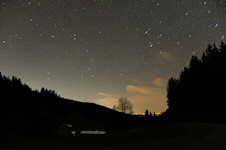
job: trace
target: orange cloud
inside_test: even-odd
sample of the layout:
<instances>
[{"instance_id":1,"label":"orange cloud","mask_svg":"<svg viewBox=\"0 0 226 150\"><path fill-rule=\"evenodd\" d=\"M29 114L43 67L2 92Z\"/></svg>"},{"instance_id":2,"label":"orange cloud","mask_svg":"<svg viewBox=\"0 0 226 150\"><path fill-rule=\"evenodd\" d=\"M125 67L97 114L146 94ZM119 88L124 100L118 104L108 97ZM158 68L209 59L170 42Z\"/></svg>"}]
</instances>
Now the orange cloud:
<instances>
[{"instance_id":1,"label":"orange cloud","mask_svg":"<svg viewBox=\"0 0 226 150\"><path fill-rule=\"evenodd\" d=\"M166 82L167 84L166 79L159 77L157 78L155 78L152 83L157 86L162 87L166 87Z\"/></svg>"},{"instance_id":2,"label":"orange cloud","mask_svg":"<svg viewBox=\"0 0 226 150\"><path fill-rule=\"evenodd\" d=\"M160 77L153 79L153 86L147 86L136 80L128 80L138 85L132 85L132 84L124 86L127 93L127 97L134 105L134 109L133 107L134 112L139 113L143 112L147 109L151 111L152 113L154 112L158 113L159 112L164 111L167 109L166 96L167 95L166 88L166 79ZM117 105L120 96L101 92L100 92L96 94L102 97L93 101L96 103L112 109L113 105Z\"/></svg>"},{"instance_id":3,"label":"orange cloud","mask_svg":"<svg viewBox=\"0 0 226 150\"><path fill-rule=\"evenodd\" d=\"M171 52L164 51L163 53L162 51L161 58L163 58L165 60L172 62L176 61L177 59L175 56L170 53Z\"/></svg>"},{"instance_id":4,"label":"orange cloud","mask_svg":"<svg viewBox=\"0 0 226 150\"><path fill-rule=\"evenodd\" d=\"M159 112L164 111L167 109L166 98L166 89L163 87L153 87L141 86L127 85L126 87L126 91L133 95L127 98L130 100L131 100L134 105L134 111L137 112L144 112L146 108L153 112Z\"/></svg>"},{"instance_id":5,"label":"orange cloud","mask_svg":"<svg viewBox=\"0 0 226 150\"><path fill-rule=\"evenodd\" d=\"M164 51L158 56L159 58L160 64L165 65L167 65L169 63L175 62L179 59L174 55L172 55L172 53L165 51Z\"/></svg>"},{"instance_id":6,"label":"orange cloud","mask_svg":"<svg viewBox=\"0 0 226 150\"><path fill-rule=\"evenodd\" d=\"M106 93L99 92L98 94L97 92L98 95L110 97L112 96L114 96Z\"/></svg>"},{"instance_id":7,"label":"orange cloud","mask_svg":"<svg viewBox=\"0 0 226 150\"><path fill-rule=\"evenodd\" d=\"M130 93L135 93L148 95L151 94L152 90L150 90L150 87L140 86L131 85L127 85L126 87L126 91Z\"/></svg>"},{"instance_id":8,"label":"orange cloud","mask_svg":"<svg viewBox=\"0 0 226 150\"><path fill-rule=\"evenodd\" d=\"M95 103L105 106L109 108L113 108L113 105L116 105L118 101L118 98L106 97L102 98L99 99L95 100L94 99L94 103Z\"/></svg>"},{"instance_id":9,"label":"orange cloud","mask_svg":"<svg viewBox=\"0 0 226 150\"><path fill-rule=\"evenodd\" d=\"M108 94L108 93L107 93L100 92L96 94L99 95L103 97L104 98L101 98L94 100L94 103L99 104L105 106L109 108L112 108L114 104L115 105L116 105L119 99L117 95Z\"/></svg>"}]
</instances>

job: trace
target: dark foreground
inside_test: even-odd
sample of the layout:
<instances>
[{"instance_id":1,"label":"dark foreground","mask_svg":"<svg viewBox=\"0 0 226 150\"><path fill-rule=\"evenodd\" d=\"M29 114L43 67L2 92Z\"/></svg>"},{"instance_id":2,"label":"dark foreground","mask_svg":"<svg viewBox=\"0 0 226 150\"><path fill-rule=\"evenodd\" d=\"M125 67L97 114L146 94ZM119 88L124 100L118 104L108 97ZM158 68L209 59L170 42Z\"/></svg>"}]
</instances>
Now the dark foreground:
<instances>
[{"instance_id":1,"label":"dark foreground","mask_svg":"<svg viewBox=\"0 0 226 150\"><path fill-rule=\"evenodd\" d=\"M31 138L23 137L17 137L13 136L5 138L1 138L0 147L1 150L81 150L123 150L144 150L148 149L153 150L182 150L180 149L189 150L226 150L226 124L154 124L140 127L123 133L117 134L110 134L103 136L85 136L70 138L46 138L29 137Z\"/></svg>"}]
</instances>

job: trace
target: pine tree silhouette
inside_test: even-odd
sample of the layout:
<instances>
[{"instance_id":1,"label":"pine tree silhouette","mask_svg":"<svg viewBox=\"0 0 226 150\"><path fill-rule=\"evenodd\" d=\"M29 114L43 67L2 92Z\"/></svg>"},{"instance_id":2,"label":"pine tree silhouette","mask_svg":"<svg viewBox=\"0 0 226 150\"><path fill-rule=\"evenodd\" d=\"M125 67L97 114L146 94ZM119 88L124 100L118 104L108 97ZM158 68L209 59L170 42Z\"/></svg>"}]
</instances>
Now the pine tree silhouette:
<instances>
[{"instance_id":1,"label":"pine tree silhouette","mask_svg":"<svg viewBox=\"0 0 226 150\"><path fill-rule=\"evenodd\" d=\"M226 96L223 91L226 91L226 77L226 46L222 41L219 49L215 44L213 46L209 45L208 46L205 53L204 52L200 61L196 56L192 56L188 69L186 66L181 73L179 79L171 78L169 79L167 89L168 106L169 108L168 112L173 116L178 119L182 120L205 121L203 120L211 121L218 120L222 121L226 121L223 116L226 114L226 101L225 103Z\"/></svg>"}]
</instances>

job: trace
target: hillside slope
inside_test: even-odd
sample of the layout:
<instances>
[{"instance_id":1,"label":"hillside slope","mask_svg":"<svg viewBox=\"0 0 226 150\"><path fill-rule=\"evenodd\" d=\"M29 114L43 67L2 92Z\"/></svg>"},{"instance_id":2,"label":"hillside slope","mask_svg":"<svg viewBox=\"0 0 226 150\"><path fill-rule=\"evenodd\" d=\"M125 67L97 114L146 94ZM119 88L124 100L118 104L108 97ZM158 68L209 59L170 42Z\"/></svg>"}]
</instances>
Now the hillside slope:
<instances>
[{"instance_id":1,"label":"hillside slope","mask_svg":"<svg viewBox=\"0 0 226 150\"><path fill-rule=\"evenodd\" d=\"M72 124L75 128L80 129L96 129L113 130L119 128L119 129L123 128L127 124L132 121L132 116L123 114L119 112L113 110L96 104L90 103L85 103L67 99L62 98L53 91L42 88L40 92L33 90L27 85L22 83L19 78L13 77L11 78L0 75L0 120L1 118L0 127L1 133L4 133L4 135L9 135L13 134L18 135L44 135L53 136L57 134L58 127L64 124Z\"/></svg>"}]
</instances>

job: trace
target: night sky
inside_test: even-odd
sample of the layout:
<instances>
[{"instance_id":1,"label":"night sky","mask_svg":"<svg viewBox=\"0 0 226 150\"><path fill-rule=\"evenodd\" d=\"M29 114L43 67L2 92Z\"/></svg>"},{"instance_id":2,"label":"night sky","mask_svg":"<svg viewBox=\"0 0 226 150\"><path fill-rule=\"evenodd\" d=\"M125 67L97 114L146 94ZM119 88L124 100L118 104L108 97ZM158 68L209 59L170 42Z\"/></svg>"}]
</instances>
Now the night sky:
<instances>
[{"instance_id":1,"label":"night sky","mask_svg":"<svg viewBox=\"0 0 226 150\"><path fill-rule=\"evenodd\" d=\"M224 37L226 33L226 0L220 0L114 0L8 0L4 1L0 0L0 71L5 75L10 77L13 75L21 78L22 82L27 84L33 89L39 90L43 87L54 90L61 96L67 98L84 102L93 102L111 108L121 96L126 96L134 105L134 112L144 112L146 108L153 112L158 112L163 111L167 108L166 99L166 88L167 82L170 77L178 77L182 69L187 66L192 55L200 56L205 50L208 44L219 43L225 41Z\"/></svg>"}]
</instances>

